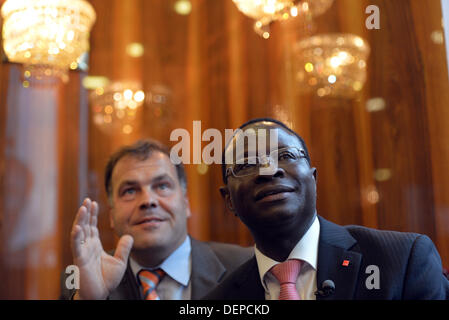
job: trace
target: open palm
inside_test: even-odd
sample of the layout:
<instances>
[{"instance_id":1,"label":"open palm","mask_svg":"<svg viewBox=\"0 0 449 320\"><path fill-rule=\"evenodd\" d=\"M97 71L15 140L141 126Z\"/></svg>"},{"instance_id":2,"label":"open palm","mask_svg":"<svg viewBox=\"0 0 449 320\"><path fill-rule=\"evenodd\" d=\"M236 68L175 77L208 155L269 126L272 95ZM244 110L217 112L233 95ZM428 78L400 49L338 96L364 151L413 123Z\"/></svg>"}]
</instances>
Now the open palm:
<instances>
[{"instance_id":1,"label":"open palm","mask_svg":"<svg viewBox=\"0 0 449 320\"><path fill-rule=\"evenodd\" d=\"M87 198L79 209L72 228L71 239L72 252L75 266L76 264L80 271L80 288L78 292L78 298L85 299L106 299L110 292L118 286L123 276L126 269L128 257L133 243L133 239L130 235L125 235L121 237L117 246L114 256L107 254L104 250L100 240L97 224L98 218L98 203Z\"/></svg>"}]
</instances>

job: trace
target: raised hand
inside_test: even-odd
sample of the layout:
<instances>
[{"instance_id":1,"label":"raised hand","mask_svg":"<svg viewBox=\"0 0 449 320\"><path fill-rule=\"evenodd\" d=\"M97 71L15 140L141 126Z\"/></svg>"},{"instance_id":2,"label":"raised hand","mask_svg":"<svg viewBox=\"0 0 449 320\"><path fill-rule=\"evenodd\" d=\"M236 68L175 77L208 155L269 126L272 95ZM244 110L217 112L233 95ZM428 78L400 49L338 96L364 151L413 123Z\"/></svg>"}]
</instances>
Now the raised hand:
<instances>
[{"instance_id":1,"label":"raised hand","mask_svg":"<svg viewBox=\"0 0 449 320\"><path fill-rule=\"evenodd\" d=\"M74 263L80 269L80 288L77 293L76 298L83 299L106 299L110 292L118 286L123 276L127 266L127 260L133 244L133 238L129 235L125 235L120 238L114 256L107 254L104 250L101 243L97 226L99 208L96 202L86 198L79 209L74 221L71 234L71 244Z\"/></svg>"}]
</instances>

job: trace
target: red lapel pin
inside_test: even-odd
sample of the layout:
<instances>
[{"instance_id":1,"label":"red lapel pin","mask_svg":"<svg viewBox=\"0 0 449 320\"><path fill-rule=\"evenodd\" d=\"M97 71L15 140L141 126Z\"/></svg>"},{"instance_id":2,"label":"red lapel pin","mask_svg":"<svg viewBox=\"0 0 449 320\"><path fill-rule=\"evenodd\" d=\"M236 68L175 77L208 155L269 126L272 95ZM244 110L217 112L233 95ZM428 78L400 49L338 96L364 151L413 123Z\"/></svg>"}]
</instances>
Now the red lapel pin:
<instances>
[{"instance_id":1,"label":"red lapel pin","mask_svg":"<svg viewBox=\"0 0 449 320\"><path fill-rule=\"evenodd\" d=\"M346 266L345 267L349 266L350 262L349 260L344 260L342 264L342 266Z\"/></svg>"}]
</instances>

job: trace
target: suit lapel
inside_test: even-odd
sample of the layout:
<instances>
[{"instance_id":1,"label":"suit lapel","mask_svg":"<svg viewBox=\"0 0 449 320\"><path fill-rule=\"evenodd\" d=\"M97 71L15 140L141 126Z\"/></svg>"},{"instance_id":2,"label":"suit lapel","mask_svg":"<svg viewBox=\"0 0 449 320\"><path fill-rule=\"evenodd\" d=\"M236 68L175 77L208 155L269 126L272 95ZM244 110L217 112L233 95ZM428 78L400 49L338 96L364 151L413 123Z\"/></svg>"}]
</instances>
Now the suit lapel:
<instances>
[{"instance_id":1,"label":"suit lapel","mask_svg":"<svg viewBox=\"0 0 449 320\"><path fill-rule=\"evenodd\" d=\"M261 283L256 258L254 257L248 261L238 268L236 272L235 281L235 291L231 293L227 299L238 300L265 300L265 292L263 287Z\"/></svg>"},{"instance_id":2,"label":"suit lapel","mask_svg":"<svg viewBox=\"0 0 449 320\"><path fill-rule=\"evenodd\" d=\"M142 300L142 296L136 279L132 271L128 260L128 265L124 275L119 285L110 295L107 299L114 300Z\"/></svg>"},{"instance_id":3,"label":"suit lapel","mask_svg":"<svg viewBox=\"0 0 449 320\"><path fill-rule=\"evenodd\" d=\"M339 226L319 217L320 225L320 235L318 257L317 286L319 290L324 280L332 280L335 285L335 292L327 297L322 297L318 296L316 300L338 300L353 299L356 287L362 256L360 253L349 250L356 245L356 241L344 227Z\"/></svg>"},{"instance_id":4,"label":"suit lapel","mask_svg":"<svg viewBox=\"0 0 449 320\"><path fill-rule=\"evenodd\" d=\"M217 286L219 282L225 273L226 269L209 246L204 243L191 238L192 252L192 269L190 282L191 284L191 299L196 300L200 299L206 295L210 291Z\"/></svg>"}]
</instances>

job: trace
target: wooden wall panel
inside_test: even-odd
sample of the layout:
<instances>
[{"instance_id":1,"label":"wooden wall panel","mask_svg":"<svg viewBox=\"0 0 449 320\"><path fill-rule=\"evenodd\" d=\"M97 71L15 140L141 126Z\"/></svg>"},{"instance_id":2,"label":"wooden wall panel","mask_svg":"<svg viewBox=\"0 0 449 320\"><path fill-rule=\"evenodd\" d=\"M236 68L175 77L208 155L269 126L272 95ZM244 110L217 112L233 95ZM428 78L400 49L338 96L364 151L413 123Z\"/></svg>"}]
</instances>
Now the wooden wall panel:
<instances>
[{"instance_id":1,"label":"wooden wall panel","mask_svg":"<svg viewBox=\"0 0 449 320\"><path fill-rule=\"evenodd\" d=\"M407 3L399 1L394 3L386 1L379 3L382 11L390 10L399 13L382 29L378 32L373 40L376 45L386 48L380 52L376 52L374 59L378 68L372 70L372 85L375 92L386 100L387 106L385 110L374 115L372 119L373 129L374 161L376 168L389 168L392 173L391 179L377 184L381 200L379 204L379 225L401 230L420 231L434 237L434 231L431 171L429 153L427 119L424 106L425 104L426 86L423 76L423 67L419 47L417 46L414 29L409 27L413 20L410 7Z\"/></svg>"},{"instance_id":2,"label":"wooden wall panel","mask_svg":"<svg viewBox=\"0 0 449 320\"><path fill-rule=\"evenodd\" d=\"M425 106L427 123L426 128L426 144L429 150L426 155L432 174L432 188L430 196L432 201L434 228L433 240L435 240L444 263L449 266L449 143L449 127L448 123L449 115L448 105L449 101L448 69L444 44L435 43L429 35L437 31L443 32L439 19L428 19L428 16L441 16L440 4L436 1L424 2L411 2L411 9L416 27L416 41L420 50L421 59L425 67L421 76L426 89L421 106ZM431 212L425 208L427 212L418 214L425 215Z\"/></svg>"},{"instance_id":3,"label":"wooden wall panel","mask_svg":"<svg viewBox=\"0 0 449 320\"><path fill-rule=\"evenodd\" d=\"M83 200L88 194L88 123L88 112L87 95L81 84L82 80L85 76L83 72L71 71L68 84L64 84L59 92L58 111L58 157L59 175L58 188L60 191L58 199L59 224L58 229L60 233L58 242L62 243L61 244L60 252L62 269L73 263L70 247L70 235L74 219L78 209Z\"/></svg>"}]
</instances>

